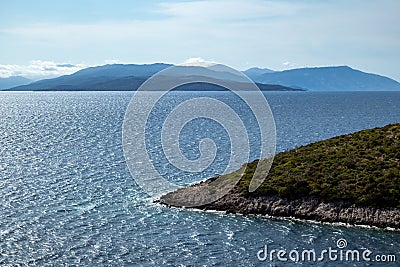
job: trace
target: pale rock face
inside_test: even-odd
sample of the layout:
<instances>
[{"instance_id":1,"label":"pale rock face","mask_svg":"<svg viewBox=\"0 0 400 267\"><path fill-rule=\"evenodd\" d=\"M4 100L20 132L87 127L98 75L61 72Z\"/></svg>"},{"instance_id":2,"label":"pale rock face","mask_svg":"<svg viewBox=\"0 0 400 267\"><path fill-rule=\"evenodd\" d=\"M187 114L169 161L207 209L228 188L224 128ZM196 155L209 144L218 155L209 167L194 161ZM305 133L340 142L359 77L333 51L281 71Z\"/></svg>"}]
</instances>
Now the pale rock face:
<instances>
[{"instance_id":1,"label":"pale rock face","mask_svg":"<svg viewBox=\"0 0 400 267\"><path fill-rule=\"evenodd\" d=\"M354 225L364 225L373 226L381 228L392 228L400 230L400 209L396 208L383 209L381 208L359 207L353 204L344 203L326 203L313 198L298 200L289 200L277 197L244 197L238 193L231 193L212 203L198 208L206 210L216 210L225 211L229 213L264 215L287 217L292 217L300 219L313 220L332 223L337 222L346 223ZM160 198L160 203L167 205L176 206L177 202L175 197L181 198L183 195L192 194L193 187L188 187L180 190L180 195L174 196L174 192L168 194Z\"/></svg>"}]
</instances>

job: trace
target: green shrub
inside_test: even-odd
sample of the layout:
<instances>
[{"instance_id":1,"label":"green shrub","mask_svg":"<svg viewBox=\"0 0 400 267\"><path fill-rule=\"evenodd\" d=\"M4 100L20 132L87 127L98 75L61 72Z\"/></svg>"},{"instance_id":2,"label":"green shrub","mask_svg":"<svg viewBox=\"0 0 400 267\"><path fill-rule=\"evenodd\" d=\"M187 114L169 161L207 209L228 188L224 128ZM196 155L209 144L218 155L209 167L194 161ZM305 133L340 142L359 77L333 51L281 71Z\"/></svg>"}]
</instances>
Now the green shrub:
<instances>
[{"instance_id":1,"label":"green shrub","mask_svg":"<svg viewBox=\"0 0 400 267\"><path fill-rule=\"evenodd\" d=\"M317 197L323 200L332 202L343 201L355 203L362 206L385 207L400 207L400 123L387 126L336 137L297 148L293 150L277 154L274 158L274 162L268 175L261 186L250 195L259 196L263 195L270 196L277 196L290 199L299 199L309 197ZM248 196L248 187L258 161L247 163L245 174L235 188Z\"/></svg>"}]
</instances>

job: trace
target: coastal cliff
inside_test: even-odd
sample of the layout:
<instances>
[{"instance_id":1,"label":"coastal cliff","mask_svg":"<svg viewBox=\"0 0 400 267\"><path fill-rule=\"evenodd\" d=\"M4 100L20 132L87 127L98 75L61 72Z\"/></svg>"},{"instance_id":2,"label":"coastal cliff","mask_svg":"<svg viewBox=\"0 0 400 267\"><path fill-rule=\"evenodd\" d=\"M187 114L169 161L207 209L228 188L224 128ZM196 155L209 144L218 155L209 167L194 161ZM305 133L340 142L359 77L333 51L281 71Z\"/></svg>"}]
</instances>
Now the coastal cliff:
<instances>
[{"instance_id":1,"label":"coastal cliff","mask_svg":"<svg viewBox=\"0 0 400 267\"><path fill-rule=\"evenodd\" d=\"M243 166L244 174L240 180L230 192L214 202L200 206L201 209L226 211L230 213L255 214L314 220L324 222L339 222L357 225L366 225L384 228L388 227L400 230L400 124L392 124L384 127L361 131L356 133L340 136L277 154L268 175L261 186L254 192L248 192L248 187L258 161L251 162ZM201 183L177 190L161 197L160 203L171 206L184 206L190 198L202 199L202 188L206 188L216 177ZM234 173L220 176L227 180L231 179Z\"/></svg>"}]
</instances>

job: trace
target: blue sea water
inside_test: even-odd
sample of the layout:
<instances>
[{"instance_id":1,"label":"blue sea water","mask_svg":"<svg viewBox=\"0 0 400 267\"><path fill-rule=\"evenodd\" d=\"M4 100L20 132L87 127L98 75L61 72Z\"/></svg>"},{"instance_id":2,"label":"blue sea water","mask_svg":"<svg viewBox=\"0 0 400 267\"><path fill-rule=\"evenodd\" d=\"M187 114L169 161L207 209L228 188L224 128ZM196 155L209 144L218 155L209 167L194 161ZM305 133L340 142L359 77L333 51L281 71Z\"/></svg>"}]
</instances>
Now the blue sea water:
<instances>
[{"instance_id":1,"label":"blue sea water","mask_svg":"<svg viewBox=\"0 0 400 267\"><path fill-rule=\"evenodd\" d=\"M122 148L122 125L126 109L133 94L129 92L0 92L0 266L195 266L398 266L400 262L400 233L388 231L254 217L164 207L156 203L138 187L127 168ZM275 92L265 94L274 115L277 132L277 151L282 151L335 136L400 121L400 92L359 92L325 93L301 92ZM317 252L330 247L337 250L336 241L342 238L347 239L347 249L372 250L372 256L394 254L397 262L393 263L330 261L326 258L323 262L301 261L296 263L273 260L260 261L256 254L267 245L271 249L299 250L314 248ZM200 138L217 136L221 147L219 151L221 156L230 149L225 132L220 127L204 120L197 120L183 130L181 140L184 154L189 158L195 158L198 153L197 145ZM202 174L191 176L164 166L157 132L147 134L152 158L160 171L172 180L184 184L209 177L221 170L226 161L223 157ZM154 111L153 123L157 124L173 106L189 98L203 96L213 97L242 110L238 101L226 92L176 92L166 97ZM250 157L256 157L259 141L256 135L251 137L254 152ZM205 126L213 130L209 136L203 130ZM257 128L250 123L249 127L257 133Z\"/></svg>"}]
</instances>

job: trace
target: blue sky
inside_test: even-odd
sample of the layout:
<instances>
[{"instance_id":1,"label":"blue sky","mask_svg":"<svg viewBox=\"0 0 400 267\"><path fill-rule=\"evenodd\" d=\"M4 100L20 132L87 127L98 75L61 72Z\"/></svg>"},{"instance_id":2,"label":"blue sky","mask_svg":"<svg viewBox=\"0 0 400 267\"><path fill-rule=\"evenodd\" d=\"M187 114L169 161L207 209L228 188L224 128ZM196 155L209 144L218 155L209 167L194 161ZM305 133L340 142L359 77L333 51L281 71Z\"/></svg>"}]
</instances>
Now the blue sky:
<instances>
[{"instance_id":1,"label":"blue sky","mask_svg":"<svg viewBox=\"0 0 400 267\"><path fill-rule=\"evenodd\" d=\"M337 65L346 65L369 72L385 75L400 81L399 63L400 59L400 30L398 16L400 12L400 1L378 0L364 1L354 0L320 1L314 0L292 1L269 1L259 0L237 1L222 0L208 1L139 1L117 0L112 1L92 0L71 1L27 0L2 0L0 10L0 76L23 75L33 78L47 77L70 73L85 67L115 62L124 63L149 63L156 62L181 63L190 58L200 58L221 63L242 70L255 66L279 70L302 67Z\"/></svg>"}]
</instances>

